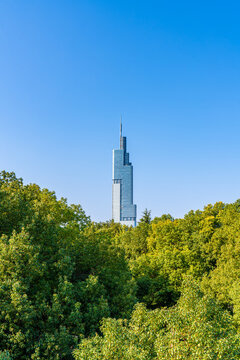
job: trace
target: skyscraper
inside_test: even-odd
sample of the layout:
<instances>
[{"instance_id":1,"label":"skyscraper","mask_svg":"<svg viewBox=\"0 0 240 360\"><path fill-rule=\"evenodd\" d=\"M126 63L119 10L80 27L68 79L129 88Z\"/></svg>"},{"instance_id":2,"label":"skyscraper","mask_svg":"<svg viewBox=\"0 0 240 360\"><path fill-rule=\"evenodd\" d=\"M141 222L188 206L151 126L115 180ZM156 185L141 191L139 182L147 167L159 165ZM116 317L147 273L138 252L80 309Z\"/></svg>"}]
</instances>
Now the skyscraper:
<instances>
[{"instance_id":1,"label":"skyscraper","mask_svg":"<svg viewBox=\"0 0 240 360\"><path fill-rule=\"evenodd\" d=\"M112 179L113 177L112 192L112 217L114 221L125 225L132 226L136 226L136 205L133 204L133 167L129 160L129 153L127 153L127 144L126 137L122 137L122 121L120 127L120 149L113 150L113 172Z\"/></svg>"}]
</instances>

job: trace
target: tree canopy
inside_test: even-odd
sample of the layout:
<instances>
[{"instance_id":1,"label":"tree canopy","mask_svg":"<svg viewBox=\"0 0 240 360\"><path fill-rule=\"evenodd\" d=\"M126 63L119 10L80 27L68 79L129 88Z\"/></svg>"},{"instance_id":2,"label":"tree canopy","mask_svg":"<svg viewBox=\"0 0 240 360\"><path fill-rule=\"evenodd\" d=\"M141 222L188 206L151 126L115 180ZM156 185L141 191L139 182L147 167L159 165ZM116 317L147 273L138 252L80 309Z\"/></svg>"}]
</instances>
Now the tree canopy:
<instances>
[{"instance_id":1,"label":"tree canopy","mask_svg":"<svg viewBox=\"0 0 240 360\"><path fill-rule=\"evenodd\" d=\"M102 334L87 339L83 339L78 349L74 351L75 360L109 360L113 359L132 360L159 360L177 359L182 360L192 359L201 360L215 359L224 360L240 359L240 337L233 323L233 319L229 313L216 303L214 299L202 294L198 286L193 282L186 281L183 287L182 294L175 307L158 309L151 311L147 310L143 304L138 304L133 312L130 320L103 319L101 330Z\"/></svg>"},{"instance_id":2,"label":"tree canopy","mask_svg":"<svg viewBox=\"0 0 240 360\"><path fill-rule=\"evenodd\" d=\"M80 205L68 205L66 199L57 200L55 193L44 189L40 189L36 184L24 185L21 179L17 179L15 175L2 172L0 178L0 300L1 304L0 315L0 349L8 351L14 359L71 359L73 349L83 336L87 336L96 332L101 319L108 316L123 317L128 316L136 300L130 271L122 251L112 244L110 239L119 229L105 226L99 227L94 225L85 214Z\"/></svg>"},{"instance_id":3,"label":"tree canopy","mask_svg":"<svg viewBox=\"0 0 240 360\"><path fill-rule=\"evenodd\" d=\"M240 300L240 199L232 204L218 203L206 206L203 210L191 211L182 219L175 219L168 214L151 219L151 212L146 209L136 228L119 225L111 221L104 223L94 223L79 205L69 204L65 198L57 199L56 194L35 184L26 184L13 173L2 171L0 177L0 358L5 360L26 359L44 360L97 359L129 359L203 359L239 360Z\"/></svg>"}]
</instances>

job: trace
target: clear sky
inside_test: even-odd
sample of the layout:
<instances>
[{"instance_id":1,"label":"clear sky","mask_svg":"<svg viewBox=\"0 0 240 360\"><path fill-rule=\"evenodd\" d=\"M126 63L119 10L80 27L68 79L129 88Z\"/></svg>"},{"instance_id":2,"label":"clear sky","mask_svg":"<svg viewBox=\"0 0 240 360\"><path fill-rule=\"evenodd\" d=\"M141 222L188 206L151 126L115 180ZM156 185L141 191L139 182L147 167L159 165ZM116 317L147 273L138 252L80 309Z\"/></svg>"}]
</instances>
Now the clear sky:
<instances>
[{"instance_id":1,"label":"clear sky","mask_svg":"<svg viewBox=\"0 0 240 360\"><path fill-rule=\"evenodd\" d=\"M240 197L240 1L188 1L74 0L0 0L0 157L1 169L13 171L27 183L32 182L56 191L58 197L67 197L70 203L80 203L94 221L104 221L111 218L111 171L112 149L119 146L119 123L121 113L123 117L123 133L128 139L128 148L134 168L134 202L138 207L138 216L146 208L152 210L153 217L169 212L175 217L181 217L189 211L217 201L232 202Z\"/></svg>"}]
</instances>

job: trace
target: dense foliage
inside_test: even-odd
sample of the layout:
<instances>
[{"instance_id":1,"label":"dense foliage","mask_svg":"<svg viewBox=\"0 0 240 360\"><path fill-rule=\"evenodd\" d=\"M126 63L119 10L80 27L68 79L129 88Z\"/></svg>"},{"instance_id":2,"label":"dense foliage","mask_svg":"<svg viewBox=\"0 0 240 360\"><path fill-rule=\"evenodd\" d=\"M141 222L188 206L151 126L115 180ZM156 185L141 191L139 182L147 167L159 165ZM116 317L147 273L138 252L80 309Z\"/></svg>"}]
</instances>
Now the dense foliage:
<instances>
[{"instance_id":1,"label":"dense foliage","mask_svg":"<svg viewBox=\"0 0 240 360\"><path fill-rule=\"evenodd\" d=\"M203 211L191 211L182 219L173 219L169 214L151 220L151 212L146 209L137 227L131 228L110 222L104 223L92 223L79 205L68 205L66 199L57 199L55 194L34 184L26 185L12 173L1 172L0 177L0 359L11 360L20 359L84 359L89 360L142 359L240 359L240 343L239 339L240 313L240 201L230 204L218 203L206 206Z\"/></svg>"},{"instance_id":2,"label":"dense foliage","mask_svg":"<svg viewBox=\"0 0 240 360\"><path fill-rule=\"evenodd\" d=\"M91 338L82 340L78 350L74 350L75 360L109 360L114 359L131 360L155 360L159 359L163 360L174 359L185 360L190 359L201 360L216 359L227 360L238 359L240 355L240 338L233 323L233 320L228 312L223 310L215 301L207 296L203 296L196 284L185 284L181 297L176 306L169 309L157 309L149 312L143 304L137 305L130 320L104 319L101 328L102 336L97 335Z\"/></svg>"},{"instance_id":3,"label":"dense foliage","mask_svg":"<svg viewBox=\"0 0 240 360\"><path fill-rule=\"evenodd\" d=\"M55 194L32 184L24 186L22 180L16 178L14 174L2 172L0 179L0 323L0 349L10 352L13 359L72 359L72 351L82 336L87 336L94 333L98 328L100 319L107 316L124 317L129 315L135 301L134 288L131 284L132 280L123 252L111 244L110 237L121 229L118 225L109 231L92 225L80 206L68 206L65 199L57 200Z\"/></svg>"}]
</instances>

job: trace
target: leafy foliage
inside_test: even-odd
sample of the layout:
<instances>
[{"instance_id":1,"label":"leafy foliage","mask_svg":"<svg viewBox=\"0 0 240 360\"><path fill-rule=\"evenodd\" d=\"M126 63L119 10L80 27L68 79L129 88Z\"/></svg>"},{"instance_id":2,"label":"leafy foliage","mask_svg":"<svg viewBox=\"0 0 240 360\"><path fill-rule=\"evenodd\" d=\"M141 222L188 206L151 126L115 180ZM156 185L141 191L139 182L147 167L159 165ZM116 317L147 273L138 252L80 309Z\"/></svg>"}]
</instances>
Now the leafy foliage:
<instances>
[{"instance_id":1,"label":"leafy foliage","mask_svg":"<svg viewBox=\"0 0 240 360\"><path fill-rule=\"evenodd\" d=\"M0 351L0 360L11 360L11 356L10 356L9 352L5 351L1 352L3 351Z\"/></svg>"},{"instance_id":2,"label":"leafy foliage","mask_svg":"<svg viewBox=\"0 0 240 360\"><path fill-rule=\"evenodd\" d=\"M15 174L2 171L0 175L0 349L0 359L51 359L73 360L73 351L76 359L142 359L230 359L235 360L239 359L240 305L240 201L230 204L218 203L206 206L203 211L191 211L182 219L175 219L169 214L151 220L151 212L146 209L137 227L129 228L113 222L93 223L79 205L69 205L66 199L57 199L55 193L34 184L25 185Z\"/></svg>"},{"instance_id":3,"label":"leafy foliage","mask_svg":"<svg viewBox=\"0 0 240 360\"><path fill-rule=\"evenodd\" d=\"M14 359L68 359L72 358L71 352L83 335L87 336L97 331L101 318L109 316L126 316L130 312L135 300L131 277L123 252L119 251L109 240L110 236L105 228L100 229L92 224L79 205L68 205L65 199L57 200L55 194L45 189L41 190L37 185L23 185L22 179L17 179L14 174L3 172L0 177L0 304L0 340L1 348L9 351Z\"/></svg>"},{"instance_id":4,"label":"leafy foliage","mask_svg":"<svg viewBox=\"0 0 240 360\"><path fill-rule=\"evenodd\" d=\"M235 204L218 203L206 206L203 211L191 211L182 219L174 219L169 215L164 215L160 218L156 218L149 224L142 222L135 228L121 233L115 240L117 245L124 249L133 276L136 281L138 300L146 303L148 307L152 309L163 306L170 306L175 303L181 292L181 286L185 276L190 275L200 283L206 292L214 296L231 311L233 311L236 319L240 319L240 303L238 295L238 290L240 277L239 238L240 216L240 204L238 200Z\"/></svg>"},{"instance_id":5,"label":"leafy foliage","mask_svg":"<svg viewBox=\"0 0 240 360\"><path fill-rule=\"evenodd\" d=\"M132 315L130 321L125 320L105 319L101 327L102 334L82 341L78 349L74 351L75 360L111 360L109 359L138 360L177 359L181 360L194 359L198 360L217 359L227 360L240 359L240 337L237 332L230 314L219 306L214 299L203 295L195 283L185 283L183 293L175 307L168 309L159 309L149 312L143 304L138 304Z\"/></svg>"}]
</instances>

